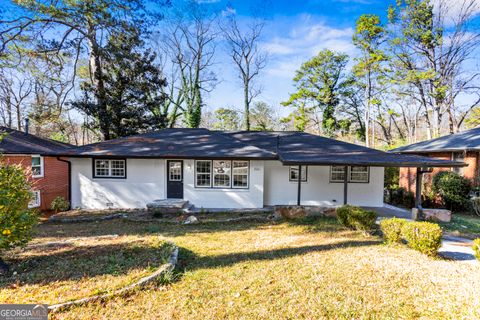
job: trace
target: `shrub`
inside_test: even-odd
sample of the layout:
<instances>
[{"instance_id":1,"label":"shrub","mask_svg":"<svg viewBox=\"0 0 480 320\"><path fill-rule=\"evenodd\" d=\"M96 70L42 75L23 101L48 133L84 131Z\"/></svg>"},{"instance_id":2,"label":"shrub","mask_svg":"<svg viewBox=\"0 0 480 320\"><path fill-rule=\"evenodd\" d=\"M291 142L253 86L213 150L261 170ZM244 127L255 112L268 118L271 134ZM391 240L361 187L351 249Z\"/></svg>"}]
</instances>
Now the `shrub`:
<instances>
[{"instance_id":1,"label":"shrub","mask_svg":"<svg viewBox=\"0 0 480 320\"><path fill-rule=\"evenodd\" d=\"M36 213L28 208L28 204L32 198L31 187L25 176L23 169L19 166L15 165L6 165L2 163L0 158L0 252L18 246L25 246L31 238L32 234L32 230L37 221L37 217ZM6 268L0 257L0 264L3 270Z\"/></svg>"},{"instance_id":2,"label":"shrub","mask_svg":"<svg viewBox=\"0 0 480 320\"><path fill-rule=\"evenodd\" d=\"M473 241L473 245L472 247L474 251L475 256L479 261L480 259L480 238L478 238Z\"/></svg>"},{"instance_id":3,"label":"shrub","mask_svg":"<svg viewBox=\"0 0 480 320\"><path fill-rule=\"evenodd\" d=\"M378 215L373 211L368 211L358 207L347 205L340 207L336 210L338 221L343 225L348 228L365 232L369 232L375 228L375 222Z\"/></svg>"},{"instance_id":4,"label":"shrub","mask_svg":"<svg viewBox=\"0 0 480 320\"><path fill-rule=\"evenodd\" d=\"M451 210L462 210L468 208L469 202L469 197L468 197L471 187L469 180L461 176L454 172L450 171L443 171L436 174L433 178L432 185L432 189L435 193L439 194L446 207Z\"/></svg>"},{"instance_id":5,"label":"shrub","mask_svg":"<svg viewBox=\"0 0 480 320\"><path fill-rule=\"evenodd\" d=\"M394 205L399 205L407 208L411 208L414 207L415 203L415 196L413 192L407 191L405 188L401 187L400 188L394 189L389 192L391 192L390 199L390 203Z\"/></svg>"},{"instance_id":6,"label":"shrub","mask_svg":"<svg viewBox=\"0 0 480 320\"><path fill-rule=\"evenodd\" d=\"M384 239L385 243L389 244L402 243L402 237L401 232L403 227L407 221L405 219L393 218L388 219L384 219L380 221L380 227L383 234Z\"/></svg>"},{"instance_id":7,"label":"shrub","mask_svg":"<svg viewBox=\"0 0 480 320\"><path fill-rule=\"evenodd\" d=\"M51 203L50 207L55 213L67 211L70 207L70 203L67 200L60 196L57 196Z\"/></svg>"},{"instance_id":8,"label":"shrub","mask_svg":"<svg viewBox=\"0 0 480 320\"><path fill-rule=\"evenodd\" d=\"M344 206L337 208L336 211L337 218L339 222L339 223L348 228L350 228L352 227L349 222L349 217L354 207L353 207L349 205L344 205Z\"/></svg>"},{"instance_id":9,"label":"shrub","mask_svg":"<svg viewBox=\"0 0 480 320\"><path fill-rule=\"evenodd\" d=\"M407 242L408 246L415 250L419 251L430 256L436 256L441 244L442 235L442 231L439 225L434 223L428 222L406 222L402 228L401 232L402 236Z\"/></svg>"}]
</instances>

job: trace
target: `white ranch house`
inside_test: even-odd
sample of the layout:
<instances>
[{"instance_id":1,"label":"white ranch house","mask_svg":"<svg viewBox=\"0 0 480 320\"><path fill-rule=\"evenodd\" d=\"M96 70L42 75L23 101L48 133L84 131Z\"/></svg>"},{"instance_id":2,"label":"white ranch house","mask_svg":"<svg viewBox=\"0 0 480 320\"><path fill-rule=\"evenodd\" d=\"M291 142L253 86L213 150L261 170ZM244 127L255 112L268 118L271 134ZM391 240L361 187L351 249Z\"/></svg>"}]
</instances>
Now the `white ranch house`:
<instances>
[{"instance_id":1,"label":"white ranch house","mask_svg":"<svg viewBox=\"0 0 480 320\"><path fill-rule=\"evenodd\" d=\"M431 167L460 165L457 163L411 155L392 154L310 134L297 132L232 132L210 131L206 129L166 129L160 131L107 141L76 148L56 156L70 162L70 182L71 204L73 208L97 209L116 208L145 208L146 204L158 199L185 199L198 208L261 208L278 205L301 205L331 207L346 204L373 207L383 207L384 167L388 166Z\"/></svg>"}]
</instances>

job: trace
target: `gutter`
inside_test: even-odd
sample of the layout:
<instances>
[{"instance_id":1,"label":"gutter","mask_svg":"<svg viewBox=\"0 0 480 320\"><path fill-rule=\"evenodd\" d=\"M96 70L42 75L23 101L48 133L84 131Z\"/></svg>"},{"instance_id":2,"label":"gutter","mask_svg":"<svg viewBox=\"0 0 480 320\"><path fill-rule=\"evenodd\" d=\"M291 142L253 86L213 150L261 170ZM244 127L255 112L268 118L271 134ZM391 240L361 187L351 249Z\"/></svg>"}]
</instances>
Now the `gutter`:
<instances>
[{"instance_id":1,"label":"gutter","mask_svg":"<svg viewBox=\"0 0 480 320\"><path fill-rule=\"evenodd\" d=\"M68 192L69 210L73 209L72 208L72 182L71 165L71 161L62 159L61 158L57 156L56 159L59 161L67 163L68 169Z\"/></svg>"}]
</instances>

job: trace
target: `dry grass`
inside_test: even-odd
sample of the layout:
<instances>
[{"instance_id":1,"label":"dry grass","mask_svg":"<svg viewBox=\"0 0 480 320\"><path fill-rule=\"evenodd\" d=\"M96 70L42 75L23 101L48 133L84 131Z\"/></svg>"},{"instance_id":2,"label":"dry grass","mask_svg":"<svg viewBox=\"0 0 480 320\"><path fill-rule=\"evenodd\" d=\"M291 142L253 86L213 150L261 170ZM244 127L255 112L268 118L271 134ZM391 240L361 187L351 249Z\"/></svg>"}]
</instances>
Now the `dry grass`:
<instances>
[{"instance_id":1,"label":"dry grass","mask_svg":"<svg viewBox=\"0 0 480 320\"><path fill-rule=\"evenodd\" d=\"M0 301L8 303L40 303L53 304L90 296L121 288L151 273L162 264L166 262L171 251L161 238L152 235L148 236L125 235L120 236L96 238L91 236L79 238L63 237L39 237L23 250L18 250L10 253L10 263L12 270L18 273L9 276L0 278ZM46 227L54 232L64 228L58 226Z\"/></svg>"},{"instance_id":2,"label":"dry grass","mask_svg":"<svg viewBox=\"0 0 480 320\"><path fill-rule=\"evenodd\" d=\"M72 225L42 225L36 241L73 236L99 235L117 233L126 239L142 239L157 235L167 238L181 247L179 273L175 282L168 285L137 292L132 295L76 308L54 316L58 319L294 319L302 318L373 319L414 318L437 319L474 319L480 317L480 268L469 264L432 259L403 247L392 248L384 246L377 237L365 238L358 233L344 230L331 220L320 219L309 224L278 223L273 225L257 223L212 224L184 226L110 221ZM56 284L44 281L41 286L45 291ZM37 299L38 290L30 293L29 302ZM21 294L26 299L28 292Z\"/></svg>"}]
</instances>

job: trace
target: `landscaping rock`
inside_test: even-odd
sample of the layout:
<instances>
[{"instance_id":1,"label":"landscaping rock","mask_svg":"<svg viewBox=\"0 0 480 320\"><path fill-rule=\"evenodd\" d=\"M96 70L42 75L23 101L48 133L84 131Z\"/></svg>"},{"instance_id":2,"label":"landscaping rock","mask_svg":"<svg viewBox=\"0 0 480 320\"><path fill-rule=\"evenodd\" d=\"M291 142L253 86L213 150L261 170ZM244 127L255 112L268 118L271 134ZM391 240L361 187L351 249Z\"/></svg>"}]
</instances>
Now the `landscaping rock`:
<instances>
[{"instance_id":1,"label":"landscaping rock","mask_svg":"<svg viewBox=\"0 0 480 320\"><path fill-rule=\"evenodd\" d=\"M155 200L151 202L146 205L148 212L152 213L155 217L160 217L164 214L171 214L182 213L184 209L188 207L188 201L183 200L179 199L163 199L159 200Z\"/></svg>"},{"instance_id":2,"label":"landscaping rock","mask_svg":"<svg viewBox=\"0 0 480 320\"><path fill-rule=\"evenodd\" d=\"M451 211L446 209L434 209L424 208L420 214L419 210L416 208L412 208L412 219L415 220L428 220L442 222L450 222L451 220Z\"/></svg>"},{"instance_id":3,"label":"landscaping rock","mask_svg":"<svg viewBox=\"0 0 480 320\"><path fill-rule=\"evenodd\" d=\"M290 219L301 218L307 216L307 213L304 206L276 206L275 209L275 215L286 219Z\"/></svg>"},{"instance_id":4,"label":"landscaping rock","mask_svg":"<svg viewBox=\"0 0 480 320\"><path fill-rule=\"evenodd\" d=\"M199 223L199 219L198 221L197 217L193 216L189 216L189 218L188 216L186 220L185 218L184 224L197 224Z\"/></svg>"}]
</instances>

